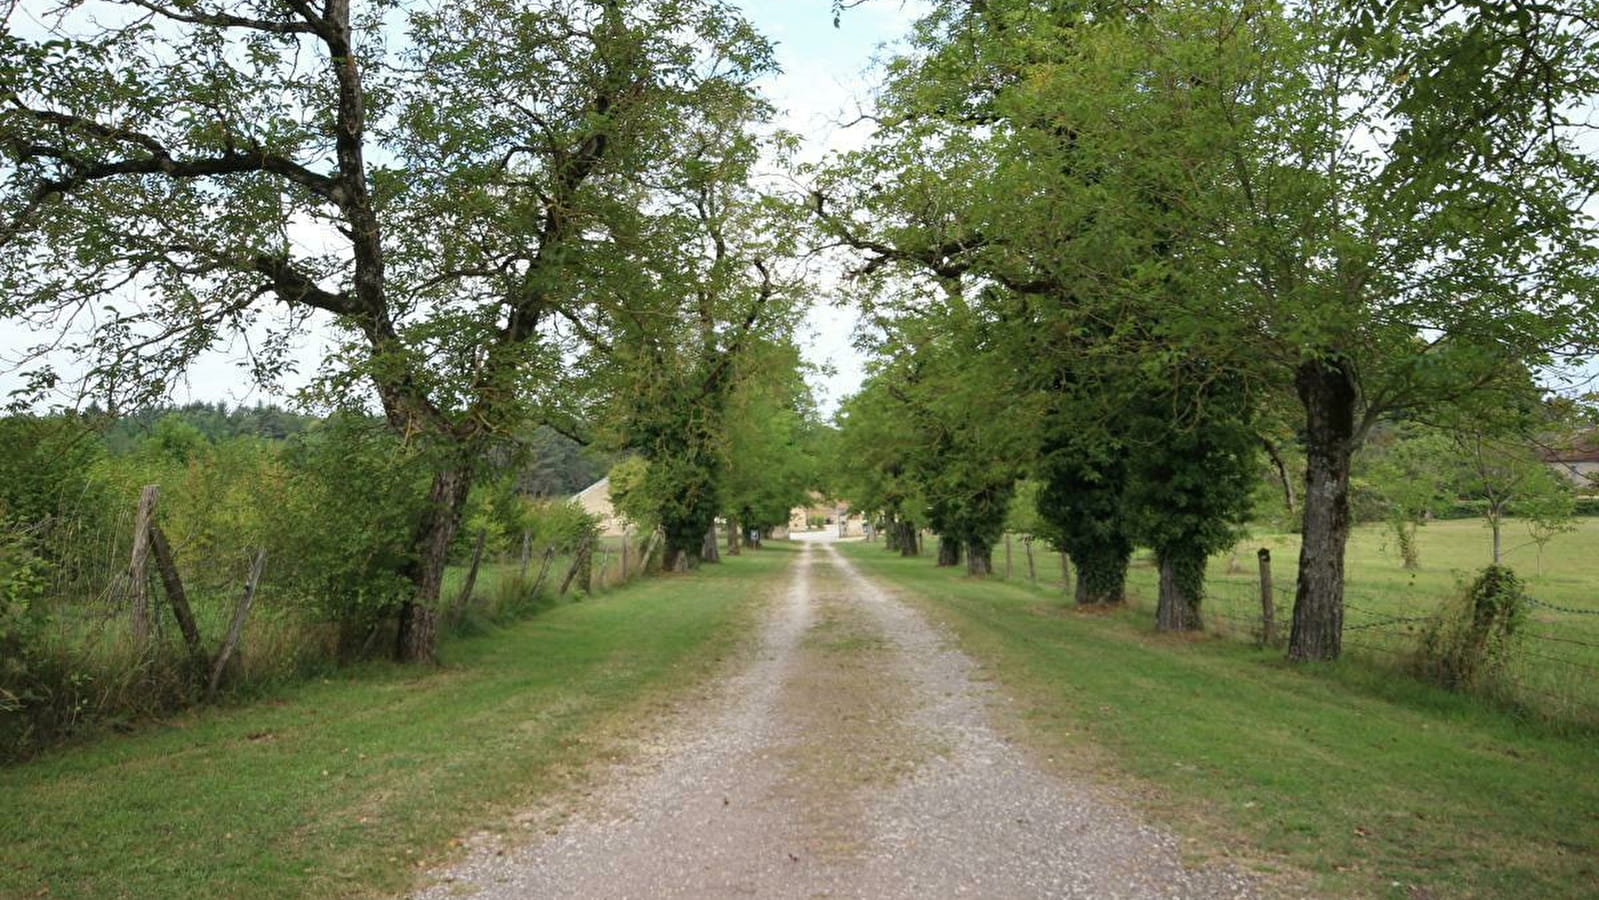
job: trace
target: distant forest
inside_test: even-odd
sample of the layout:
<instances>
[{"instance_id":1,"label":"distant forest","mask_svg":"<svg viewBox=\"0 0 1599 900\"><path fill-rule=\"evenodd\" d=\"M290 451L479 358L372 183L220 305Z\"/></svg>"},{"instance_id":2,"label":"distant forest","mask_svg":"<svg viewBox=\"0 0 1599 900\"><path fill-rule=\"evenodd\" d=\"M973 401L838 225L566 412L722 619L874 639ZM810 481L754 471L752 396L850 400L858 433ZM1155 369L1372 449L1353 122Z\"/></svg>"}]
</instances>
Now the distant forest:
<instances>
[{"instance_id":1,"label":"distant forest","mask_svg":"<svg viewBox=\"0 0 1599 900\"><path fill-rule=\"evenodd\" d=\"M225 403L195 402L177 406L153 407L111 418L93 404L83 412L89 421L104 420L103 437L108 452L113 455L128 455L162 430L170 432L175 428L214 445L241 436L280 441L306 431L323 421L319 417L295 413L271 404L229 406ZM518 446L517 489L528 496L557 498L571 496L604 476L615 459L611 455L594 452L547 427L540 426Z\"/></svg>"}]
</instances>

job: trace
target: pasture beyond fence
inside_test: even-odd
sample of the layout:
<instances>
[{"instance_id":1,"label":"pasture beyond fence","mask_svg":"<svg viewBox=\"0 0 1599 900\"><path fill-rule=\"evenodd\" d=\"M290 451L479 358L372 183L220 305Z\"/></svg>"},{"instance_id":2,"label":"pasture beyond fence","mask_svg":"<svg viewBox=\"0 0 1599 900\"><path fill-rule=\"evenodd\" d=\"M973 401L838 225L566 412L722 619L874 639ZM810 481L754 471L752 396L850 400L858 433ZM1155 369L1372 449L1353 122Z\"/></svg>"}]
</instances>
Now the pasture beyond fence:
<instances>
[{"instance_id":1,"label":"pasture beyond fence","mask_svg":"<svg viewBox=\"0 0 1599 900\"><path fill-rule=\"evenodd\" d=\"M1488 688L1502 699L1552 721L1599 726L1599 603L1547 598L1542 593L1555 579L1534 580L1528 592L1526 617L1516 632L1506 667ZM1361 585L1358 566L1371 563L1356 551L1345 592L1344 657L1407 672L1413 671L1423 640L1446 604L1459 599L1471 570L1431 571L1426 579L1400 571L1394 588L1372 589ZM1202 608L1205 630L1216 638L1281 647L1289 633L1295 593L1296 548L1278 538L1269 549L1244 542L1212 561ZM1007 535L996 553L995 575L1067 592L1070 584L1053 561L1058 555L1022 535ZM1128 600L1133 609L1153 611L1156 593L1156 571L1148 553L1136 557L1129 569ZM1561 579L1562 594L1584 593L1586 578ZM1269 568L1258 564L1257 550L1268 549L1273 555ZM1589 596L1599 597L1599 583ZM1574 535L1579 551L1582 535Z\"/></svg>"}]
</instances>

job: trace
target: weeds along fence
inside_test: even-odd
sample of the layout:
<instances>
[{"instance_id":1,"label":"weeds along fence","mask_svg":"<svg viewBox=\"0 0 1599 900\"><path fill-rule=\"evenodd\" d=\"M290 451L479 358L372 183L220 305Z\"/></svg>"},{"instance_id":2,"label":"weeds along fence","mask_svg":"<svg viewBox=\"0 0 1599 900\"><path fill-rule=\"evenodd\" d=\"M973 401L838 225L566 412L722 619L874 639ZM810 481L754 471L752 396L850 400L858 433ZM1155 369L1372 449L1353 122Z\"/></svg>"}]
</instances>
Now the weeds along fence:
<instances>
[{"instance_id":1,"label":"weeds along fence","mask_svg":"<svg viewBox=\"0 0 1599 900\"><path fill-rule=\"evenodd\" d=\"M659 533L642 538L631 532L621 535L589 535L572 547L561 541L539 541L530 534L524 535L517 552L500 554L495 560L483 561L476 574L473 562L447 570L440 595L453 625L470 631L486 622L513 620L552 606L564 598L594 594L614 589L645 575L658 562Z\"/></svg>"},{"instance_id":2,"label":"weeds along fence","mask_svg":"<svg viewBox=\"0 0 1599 900\"><path fill-rule=\"evenodd\" d=\"M1599 724L1599 609L1551 604L1530 596L1525 618L1513 636L1502 672L1480 689L1553 721ZM1416 671L1428 633L1460 598L1451 596L1398 597L1345 589L1343 643L1346 656L1404 671ZM1241 576L1214 576L1209 580L1203 606L1207 629L1216 635L1257 644L1265 642L1263 607L1259 580ZM1274 584L1271 589L1277 616L1277 645L1285 642L1289 632L1295 591L1291 577L1286 584Z\"/></svg>"},{"instance_id":3,"label":"weeds along fence","mask_svg":"<svg viewBox=\"0 0 1599 900\"><path fill-rule=\"evenodd\" d=\"M379 556L351 561L363 578L342 580L300 549L316 535L264 536L261 529L184 528L179 522L170 536L160 530L159 493L146 488L138 505L106 510L99 516L59 516L24 528L0 532L0 761L17 758L92 728L120 727L214 698L222 691L247 694L328 671L344 661L385 654L393 639L393 620L384 610L410 586L395 573L397 561ZM529 533L518 552L484 555L481 539L470 559L447 570L440 603L450 625L467 632L533 614L566 599L613 588L643 573L655 541L597 536L541 541Z\"/></svg>"},{"instance_id":4,"label":"weeds along fence","mask_svg":"<svg viewBox=\"0 0 1599 900\"><path fill-rule=\"evenodd\" d=\"M1599 726L1599 606L1549 603L1533 594L1526 598L1527 612L1511 641L1503 669L1478 689L1553 722ZM1426 636L1458 596L1433 593L1382 594L1345 589L1343 641L1345 655L1365 663L1410 673L1416 671ZM1290 632L1295 589L1293 570L1269 576L1274 628L1267 629L1261 572L1252 565L1209 577L1202 607L1206 630L1217 637L1260 645L1267 643L1267 630L1276 632L1271 644L1284 645ZM1055 554L1039 542L1008 535L996 554L996 574L1055 590L1070 586ZM1144 597L1141 570L1153 567L1149 561L1134 562L1132 601L1138 607L1153 605L1153 596Z\"/></svg>"}]
</instances>

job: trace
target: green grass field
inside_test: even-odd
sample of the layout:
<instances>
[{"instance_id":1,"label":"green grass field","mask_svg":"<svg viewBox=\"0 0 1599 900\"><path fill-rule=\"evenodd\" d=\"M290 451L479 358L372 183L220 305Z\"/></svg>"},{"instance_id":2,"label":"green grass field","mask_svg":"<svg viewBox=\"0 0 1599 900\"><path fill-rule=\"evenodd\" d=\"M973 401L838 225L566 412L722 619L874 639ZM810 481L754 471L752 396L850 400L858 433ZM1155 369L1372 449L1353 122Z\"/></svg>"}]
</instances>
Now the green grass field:
<instances>
[{"instance_id":1,"label":"green grass field","mask_svg":"<svg viewBox=\"0 0 1599 900\"><path fill-rule=\"evenodd\" d=\"M1592 733L1566 733L1478 699L1452 695L1356 657L1331 665L1289 667L1277 651L1259 651L1243 641L1154 635L1150 605L1108 613L1084 613L1062 602L1058 586L971 579L924 558L901 560L876 545L853 544L844 549L870 573L903 587L907 597L952 629L960 643L1017 702L1017 726L1028 742L1069 774L1101 778L1133 794L1155 819L1187 835L1195 852L1310 881L1313 896L1405 898L1591 898L1599 879L1599 748ZM1462 522L1427 529L1417 587L1385 598L1396 608L1431 601L1454 584L1449 565L1474 565L1470 552L1446 539L1479 536ZM1351 580L1363 594L1412 583L1395 560L1384 561L1380 538L1363 530L1351 551ZM1592 571L1581 534L1568 536L1549 556L1569 561L1567 571L1551 564L1542 591L1559 579L1574 600L1576 571ZM1276 537L1280 569L1292 583L1291 545ZM1134 591L1154 593L1135 572Z\"/></svg>"},{"instance_id":2,"label":"green grass field","mask_svg":"<svg viewBox=\"0 0 1599 900\"><path fill-rule=\"evenodd\" d=\"M0 897L278 898L367 896L404 890L425 864L439 862L463 830L495 823L580 777L586 763L619 753L618 735L637 728L666 697L707 676L739 640L763 591L793 557L788 545L774 544L694 574L642 581L578 603L561 605L531 620L443 644L439 670L376 664L352 668L330 679L289 687L265 701L237 708L199 710L143 730L51 752L31 763L0 769Z\"/></svg>"},{"instance_id":3,"label":"green grass field","mask_svg":"<svg viewBox=\"0 0 1599 900\"><path fill-rule=\"evenodd\" d=\"M1599 518L1575 519L1575 531L1554 537L1540 553L1519 522L1506 524L1504 562L1522 577L1530 596L1546 605L1533 606L1506 687L1510 697L1552 720L1599 724ZM1390 534L1378 525L1355 528L1346 555L1346 648L1351 654L1402 666L1430 617L1446 599L1458 597L1477 572L1491 562L1490 535L1479 520L1455 520L1430 523L1418 532L1420 568L1404 570ZM1213 631L1249 638L1256 632L1260 615L1256 550L1262 546L1271 549L1279 619L1285 632L1291 612L1299 543L1298 535L1268 534L1240 542L1235 559L1226 553L1212 560L1206 620ZM1154 565L1147 559L1129 575L1134 604L1153 608L1156 593Z\"/></svg>"},{"instance_id":4,"label":"green grass field","mask_svg":"<svg viewBox=\"0 0 1599 900\"><path fill-rule=\"evenodd\" d=\"M1504 560L1525 582L1529 595L1546 605L1533 606L1506 688L1509 698L1551 721L1599 725L1599 517L1574 520L1575 530L1555 537L1540 551L1519 522L1506 524ZM1430 522L1418 532L1420 568L1405 571L1389 531L1377 525L1354 528L1346 555L1346 654L1385 665L1403 666L1431 616L1443 602L1459 596L1468 582L1491 561L1490 534L1479 519ZM1259 634L1261 617L1257 549L1271 550L1275 602L1280 633L1286 636L1291 616L1299 542L1296 534L1257 533L1241 540L1233 552L1219 554L1211 560L1204 606L1208 632L1253 642ZM1128 578L1129 606L1137 613L1153 617L1157 577L1151 553L1142 550L1134 559ZM1040 585L1059 585L1059 564L1041 545L1034 558ZM1026 569L1020 541L1012 540L1012 581L1026 580ZM1002 572L1002 549L996 553L996 564Z\"/></svg>"}]
</instances>

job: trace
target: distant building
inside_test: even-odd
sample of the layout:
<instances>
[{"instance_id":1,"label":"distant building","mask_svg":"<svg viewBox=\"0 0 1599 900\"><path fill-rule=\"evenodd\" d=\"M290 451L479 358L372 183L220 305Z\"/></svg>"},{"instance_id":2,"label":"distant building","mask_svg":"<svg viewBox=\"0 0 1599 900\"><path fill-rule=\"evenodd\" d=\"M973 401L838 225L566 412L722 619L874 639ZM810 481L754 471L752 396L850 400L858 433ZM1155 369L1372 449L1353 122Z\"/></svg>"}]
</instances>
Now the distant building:
<instances>
[{"instance_id":1,"label":"distant building","mask_svg":"<svg viewBox=\"0 0 1599 900\"><path fill-rule=\"evenodd\" d=\"M794 532L831 530L840 536L859 536L863 534L861 515L852 512L847 501L830 501L813 491L810 496L811 504L804 507L796 507L791 510L789 529Z\"/></svg>"},{"instance_id":2,"label":"distant building","mask_svg":"<svg viewBox=\"0 0 1599 900\"><path fill-rule=\"evenodd\" d=\"M606 536L618 536L631 531L631 523L617 513L611 498L609 477L608 475L571 497L571 502L578 504L583 510L597 519L602 534Z\"/></svg>"},{"instance_id":3,"label":"distant building","mask_svg":"<svg viewBox=\"0 0 1599 900\"><path fill-rule=\"evenodd\" d=\"M1545 462L1573 482L1579 490L1599 490L1599 432L1589 432L1573 438L1567 446L1550 448L1542 454Z\"/></svg>"}]
</instances>

